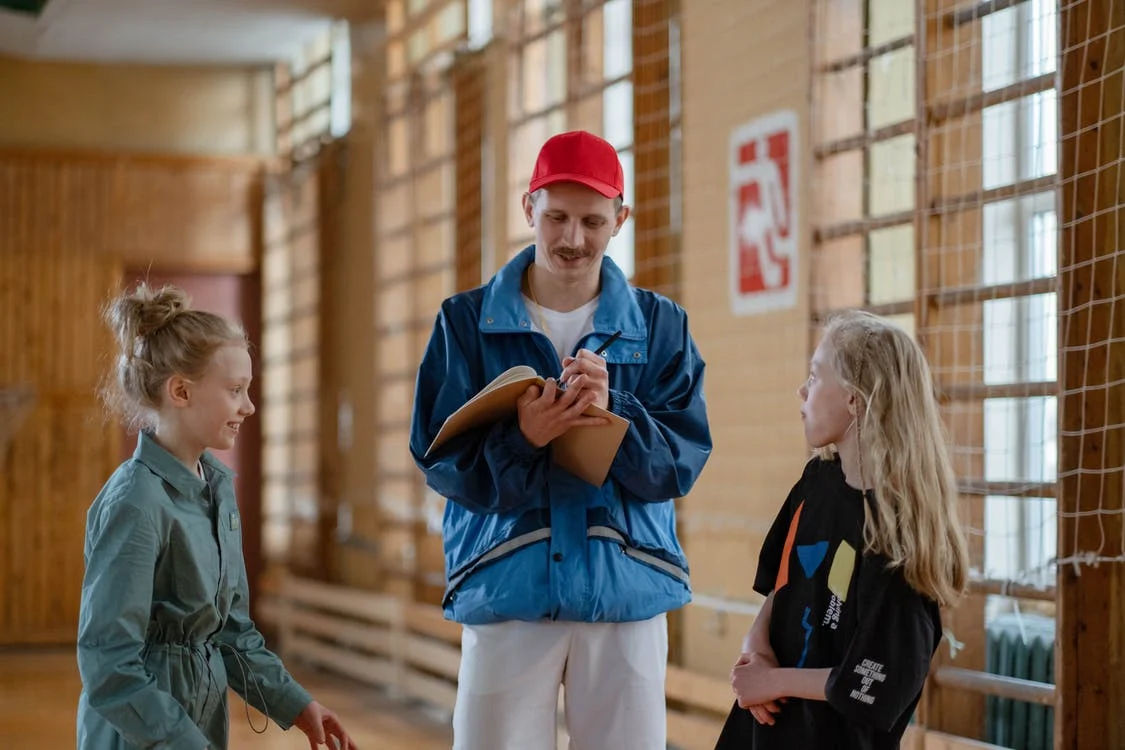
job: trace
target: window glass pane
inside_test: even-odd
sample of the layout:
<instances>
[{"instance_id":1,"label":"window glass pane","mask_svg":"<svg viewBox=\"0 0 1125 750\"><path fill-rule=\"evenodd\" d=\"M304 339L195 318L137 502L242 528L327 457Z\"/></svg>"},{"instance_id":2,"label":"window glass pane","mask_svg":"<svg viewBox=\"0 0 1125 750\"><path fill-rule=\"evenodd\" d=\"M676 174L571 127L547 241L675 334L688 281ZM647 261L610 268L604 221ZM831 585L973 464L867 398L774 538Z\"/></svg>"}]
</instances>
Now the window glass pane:
<instances>
[{"instance_id":1,"label":"window glass pane","mask_svg":"<svg viewBox=\"0 0 1125 750\"><path fill-rule=\"evenodd\" d=\"M886 319L906 332L911 338L915 338L916 329L915 316L911 313L906 314L886 316Z\"/></svg>"},{"instance_id":2,"label":"window glass pane","mask_svg":"<svg viewBox=\"0 0 1125 750\"><path fill-rule=\"evenodd\" d=\"M411 65L415 65L421 61L426 55L430 48L427 32L425 28L416 30L410 37L408 43L408 60Z\"/></svg>"},{"instance_id":3,"label":"window glass pane","mask_svg":"<svg viewBox=\"0 0 1125 750\"><path fill-rule=\"evenodd\" d=\"M1027 379L1034 382L1052 381L1057 379L1058 350L1057 329L1057 297L1055 293L1029 296L1025 302L1027 310L1026 316L1027 324L1025 334L1026 339Z\"/></svg>"},{"instance_id":4,"label":"window glass pane","mask_svg":"<svg viewBox=\"0 0 1125 750\"><path fill-rule=\"evenodd\" d=\"M604 111L604 128L602 136L617 148L624 148L630 146L633 140L633 87L631 81L626 80L605 89L603 93Z\"/></svg>"},{"instance_id":5,"label":"window glass pane","mask_svg":"<svg viewBox=\"0 0 1125 750\"><path fill-rule=\"evenodd\" d=\"M598 7L586 13L581 22L582 44L581 49L576 52L581 61L581 77L580 86L585 87L601 82L604 78L605 52L607 48L602 8Z\"/></svg>"},{"instance_id":6,"label":"window glass pane","mask_svg":"<svg viewBox=\"0 0 1125 750\"><path fill-rule=\"evenodd\" d=\"M878 216L914 208L915 148L915 139L912 133L875 144L870 149L867 187L870 216Z\"/></svg>"},{"instance_id":7,"label":"window glass pane","mask_svg":"<svg viewBox=\"0 0 1125 750\"><path fill-rule=\"evenodd\" d=\"M1057 301L1054 292L1013 299L988 300L983 303L984 356L984 382L995 384L1003 383L1048 382L1057 378Z\"/></svg>"},{"instance_id":8,"label":"window glass pane","mask_svg":"<svg viewBox=\"0 0 1125 750\"><path fill-rule=\"evenodd\" d=\"M1031 225L1031 236L1032 244L1030 270L1031 277L1036 278L1049 277L1057 274L1058 252L1058 240L1056 212L1052 209L1037 212L1032 216ZM1053 199L1054 193L1048 195Z\"/></svg>"},{"instance_id":9,"label":"window glass pane","mask_svg":"<svg viewBox=\"0 0 1125 750\"><path fill-rule=\"evenodd\" d=\"M913 299L915 295L914 242L914 228L911 224L873 231L868 238L868 303L873 305Z\"/></svg>"},{"instance_id":10,"label":"window glass pane","mask_svg":"<svg viewBox=\"0 0 1125 750\"><path fill-rule=\"evenodd\" d=\"M631 0L609 0L603 9L605 26L604 43L604 74L606 79L612 79L629 74L632 69L632 27Z\"/></svg>"},{"instance_id":11,"label":"window glass pane","mask_svg":"<svg viewBox=\"0 0 1125 750\"><path fill-rule=\"evenodd\" d=\"M983 230L981 282L985 284L1009 283L1018 279L1018 205L1016 201L1008 200L986 204L982 210Z\"/></svg>"},{"instance_id":12,"label":"window glass pane","mask_svg":"<svg viewBox=\"0 0 1125 750\"><path fill-rule=\"evenodd\" d=\"M1012 101L985 108L982 113L982 180L984 189L990 189L1014 183L1018 173L1017 154L1018 108L1017 102Z\"/></svg>"},{"instance_id":13,"label":"window glass pane","mask_svg":"<svg viewBox=\"0 0 1125 750\"><path fill-rule=\"evenodd\" d=\"M915 116L915 56L913 47L907 47L875 58L868 65L868 80L867 105L869 130L875 130L896 123L911 119Z\"/></svg>"},{"instance_id":14,"label":"window glass pane","mask_svg":"<svg viewBox=\"0 0 1125 750\"><path fill-rule=\"evenodd\" d=\"M1023 126L1025 131L1027 147L1021 155L1023 167L1021 171L1021 179L1035 179L1057 173L1057 91L1054 89L1020 100Z\"/></svg>"},{"instance_id":15,"label":"window glass pane","mask_svg":"<svg viewBox=\"0 0 1125 750\"><path fill-rule=\"evenodd\" d=\"M981 35L980 49L981 53L981 72L982 86L985 91L995 90L1015 83L1018 78L1020 46L1018 8L1013 7L987 15L980 21Z\"/></svg>"},{"instance_id":16,"label":"window glass pane","mask_svg":"<svg viewBox=\"0 0 1125 750\"><path fill-rule=\"evenodd\" d=\"M461 0L453 0L441 11L435 19L435 28L434 41L436 45L442 45L456 38L464 35L466 19L465 14L465 8Z\"/></svg>"},{"instance_id":17,"label":"window glass pane","mask_svg":"<svg viewBox=\"0 0 1125 750\"><path fill-rule=\"evenodd\" d=\"M352 97L351 84L351 56L350 31L347 22L338 22L333 29L332 77L331 88L331 115L330 134L335 138L341 138L350 130Z\"/></svg>"},{"instance_id":18,"label":"window glass pane","mask_svg":"<svg viewBox=\"0 0 1125 750\"><path fill-rule=\"evenodd\" d=\"M1050 191L1016 199L986 204L982 210L981 284L1000 284L1055 275L1057 267L1057 230L1054 209L1054 192Z\"/></svg>"},{"instance_id":19,"label":"window glass pane","mask_svg":"<svg viewBox=\"0 0 1125 750\"><path fill-rule=\"evenodd\" d=\"M560 104L566 99L566 40L565 29L560 29L529 44L523 49L522 69L521 73L523 83L522 100L524 113L535 113Z\"/></svg>"},{"instance_id":20,"label":"window glass pane","mask_svg":"<svg viewBox=\"0 0 1125 750\"><path fill-rule=\"evenodd\" d=\"M1028 76L1036 76L1056 71L1057 67L1058 48L1057 11L1058 0L1033 0L1028 4L1030 8L1028 72Z\"/></svg>"},{"instance_id":21,"label":"window glass pane","mask_svg":"<svg viewBox=\"0 0 1125 750\"><path fill-rule=\"evenodd\" d=\"M474 48L480 48L487 44L492 38L493 12L493 0L468 0L468 36L470 45Z\"/></svg>"},{"instance_id":22,"label":"window glass pane","mask_svg":"<svg viewBox=\"0 0 1125 750\"><path fill-rule=\"evenodd\" d=\"M1028 580L1048 583L1050 562L1057 554L1057 501L1053 498L1032 498L1001 496L985 497L985 550L984 573L986 577L1007 580Z\"/></svg>"},{"instance_id":23,"label":"window glass pane","mask_svg":"<svg viewBox=\"0 0 1125 750\"><path fill-rule=\"evenodd\" d=\"M984 439L985 477L986 481L1013 482L1054 482L1057 474L1057 418L1056 397L1046 397L986 399L984 403Z\"/></svg>"},{"instance_id":24,"label":"window glass pane","mask_svg":"<svg viewBox=\"0 0 1125 750\"><path fill-rule=\"evenodd\" d=\"M634 249L635 237L633 220L629 219L624 224L616 237L611 240L608 248L607 253L621 268L629 279L634 275ZM631 152L620 153L624 175L626 203L632 203L635 188L634 183L634 158Z\"/></svg>"},{"instance_id":25,"label":"window glass pane","mask_svg":"<svg viewBox=\"0 0 1125 750\"><path fill-rule=\"evenodd\" d=\"M868 19L868 46L877 46L913 34L915 30L914 2L904 2L904 0L868 0L867 9ZM831 4L838 0L829 0Z\"/></svg>"},{"instance_id":26,"label":"window glass pane","mask_svg":"<svg viewBox=\"0 0 1125 750\"><path fill-rule=\"evenodd\" d=\"M987 343L983 350L984 369L983 378L985 383L992 384L1012 383L1019 380L1019 369L1017 363L1017 350L1015 344L1019 336L1016 328L1018 313L1016 299L986 300L982 306L984 336Z\"/></svg>"}]
</instances>

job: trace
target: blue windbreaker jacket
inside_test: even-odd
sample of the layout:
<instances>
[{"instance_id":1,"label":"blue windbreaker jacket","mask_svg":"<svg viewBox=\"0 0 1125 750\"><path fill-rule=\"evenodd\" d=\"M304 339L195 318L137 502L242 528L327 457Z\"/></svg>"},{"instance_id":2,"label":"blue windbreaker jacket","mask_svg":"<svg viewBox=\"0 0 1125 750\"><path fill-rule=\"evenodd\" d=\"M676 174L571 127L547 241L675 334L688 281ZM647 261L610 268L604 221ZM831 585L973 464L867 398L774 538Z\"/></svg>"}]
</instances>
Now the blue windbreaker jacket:
<instances>
[{"instance_id":1,"label":"blue windbreaker jacket","mask_svg":"<svg viewBox=\"0 0 1125 750\"><path fill-rule=\"evenodd\" d=\"M516 365L529 365L546 377L559 375L562 365L548 337L531 329L531 318L521 296L521 278L535 255L531 246L505 265L487 285L449 298L443 304L417 376L410 448L430 487L446 499L443 528L447 584L443 605L447 618L469 625L512 620L639 621L687 604L691 596L687 563L676 535L674 499L688 494L712 451L703 390L704 363L690 335L685 311L670 300L650 291L630 287L620 268L608 257L603 260L600 297L592 337L578 345L593 348L619 329L624 333L606 354L610 381L610 410L632 422L602 488L593 487L550 462L550 446L537 450L524 439L515 417L459 435L426 459L424 453L446 418L498 375Z\"/></svg>"}]
</instances>

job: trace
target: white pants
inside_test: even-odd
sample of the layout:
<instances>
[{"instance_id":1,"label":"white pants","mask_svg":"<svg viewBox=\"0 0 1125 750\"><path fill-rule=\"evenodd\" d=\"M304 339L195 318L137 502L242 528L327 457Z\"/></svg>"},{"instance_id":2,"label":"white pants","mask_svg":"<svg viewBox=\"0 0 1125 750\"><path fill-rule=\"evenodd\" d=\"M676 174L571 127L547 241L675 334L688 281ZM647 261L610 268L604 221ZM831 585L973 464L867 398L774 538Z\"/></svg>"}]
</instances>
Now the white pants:
<instances>
[{"instance_id":1,"label":"white pants","mask_svg":"<svg viewBox=\"0 0 1125 750\"><path fill-rule=\"evenodd\" d=\"M627 623L514 622L464 627L457 699L453 718L454 750L555 750L559 685L564 688L565 714L571 750L666 750L665 678L667 655L667 622L664 614L646 621Z\"/></svg>"}]
</instances>

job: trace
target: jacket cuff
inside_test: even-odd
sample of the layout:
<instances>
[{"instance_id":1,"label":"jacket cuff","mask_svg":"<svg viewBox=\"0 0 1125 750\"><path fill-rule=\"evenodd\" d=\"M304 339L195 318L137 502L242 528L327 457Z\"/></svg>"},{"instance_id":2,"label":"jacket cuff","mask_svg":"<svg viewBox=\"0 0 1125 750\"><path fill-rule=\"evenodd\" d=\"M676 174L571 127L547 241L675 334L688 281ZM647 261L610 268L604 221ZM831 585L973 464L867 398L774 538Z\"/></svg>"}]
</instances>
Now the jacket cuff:
<instances>
[{"instance_id":1,"label":"jacket cuff","mask_svg":"<svg viewBox=\"0 0 1125 750\"><path fill-rule=\"evenodd\" d=\"M634 395L626 391L610 389L608 411L631 421L636 421L637 419L646 415L644 407Z\"/></svg>"},{"instance_id":2,"label":"jacket cuff","mask_svg":"<svg viewBox=\"0 0 1125 750\"><path fill-rule=\"evenodd\" d=\"M301 713L313 700L313 696L297 682L292 681L276 699L274 705L270 706L270 716L277 725L285 730L289 729Z\"/></svg>"},{"instance_id":3,"label":"jacket cuff","mask_svg":"<svg viewBox=\"0 0 1125 750\"><path fill-rule=\"evenodd\" d=\"M513 419L501 423L502 427L501 438L507 454L520 463L526 465L533 463L547 448L537 448L526 439L519 427L518 420Z\"/></svg>"}]
</instances>

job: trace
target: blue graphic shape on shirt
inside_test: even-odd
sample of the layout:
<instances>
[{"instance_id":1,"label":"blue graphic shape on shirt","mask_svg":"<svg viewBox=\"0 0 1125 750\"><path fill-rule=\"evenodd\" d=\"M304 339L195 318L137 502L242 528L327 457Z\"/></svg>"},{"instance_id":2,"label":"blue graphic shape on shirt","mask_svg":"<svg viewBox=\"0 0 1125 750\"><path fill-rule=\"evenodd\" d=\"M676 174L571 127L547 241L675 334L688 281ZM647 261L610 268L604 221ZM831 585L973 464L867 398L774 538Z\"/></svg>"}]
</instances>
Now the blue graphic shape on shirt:
<instances>
[{"instance_id":1,"label":"blue graphic shape on shirt","mask_svg":"<svg viewBox=\"0 0 1125 750\"><path fill-rule=\"evenodd\" d=\"M811 608L806 606L802 619L802 626L805 631L805 640L803 649L799 660L796 666L799 669L803 667L807 656L810 641L813 630L813 626L808 621L808 617L811 612Z\"/></svg>"},{"instance_id":2,"label":"blue graphic shape on shirt","mask_svg":"<svg viewBox=\"0 0 1125 750\"><path fill-rule=\"evenodd\" d=\"M803 545L797 546L797 551L798 557L807 578L811 579L826 557L827 550L829 544L827 540L810 545Z\"/></svg>"}]
</instances>

